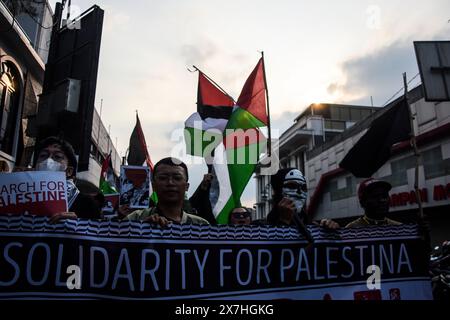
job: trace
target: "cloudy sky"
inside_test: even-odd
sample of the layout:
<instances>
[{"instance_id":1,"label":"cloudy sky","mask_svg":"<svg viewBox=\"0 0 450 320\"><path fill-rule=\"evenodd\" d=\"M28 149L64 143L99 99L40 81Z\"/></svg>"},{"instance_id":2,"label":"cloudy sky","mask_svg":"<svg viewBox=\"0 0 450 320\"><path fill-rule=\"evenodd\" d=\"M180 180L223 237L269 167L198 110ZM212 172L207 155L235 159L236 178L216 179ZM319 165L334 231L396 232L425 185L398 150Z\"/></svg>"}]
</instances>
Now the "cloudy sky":
<instances>
[{"instance_id":1,"label":"cloudy sky","mask_svg":"<svg viewBox=\"0 0 450 320\"><path fill-rule=\"evenodd\" d=\"M73 14L80 13L96 3L105 10L105 14L96 100L97 111L103 98L102 118L106 126L111 125L111 137L118 140L117 148L122 156L127 148L130 135L135 123L135 110L138 110L151 157L154 162L168 155L183 142L179 136L184 120L196 110L197 75L186 70L195 64L223 87L228 93L237 98L247 77L257 63L261 50L265 52L266 71L269 90L273 129L286 130L293 122L294 118L312 103L343 103L369 105L371 95L376 106L381 106L402 86L402 72L407 72L410 79L418 73L413 46L413 40L449 39L450 33L450 1L446 0L399 0L379 1L353 0L331 1L282 0L272 1L250 0L241 1L233 0L72 0ZM206 170L205 164L192 164L191 169L191 193L196 188ZM244 193L242 201L250 207L255 201L255 188L253 180ZM410 84L415 85L420 81L419 77ZM51 6L57 1L50 0Z\"/></svg>"}]
</instances>

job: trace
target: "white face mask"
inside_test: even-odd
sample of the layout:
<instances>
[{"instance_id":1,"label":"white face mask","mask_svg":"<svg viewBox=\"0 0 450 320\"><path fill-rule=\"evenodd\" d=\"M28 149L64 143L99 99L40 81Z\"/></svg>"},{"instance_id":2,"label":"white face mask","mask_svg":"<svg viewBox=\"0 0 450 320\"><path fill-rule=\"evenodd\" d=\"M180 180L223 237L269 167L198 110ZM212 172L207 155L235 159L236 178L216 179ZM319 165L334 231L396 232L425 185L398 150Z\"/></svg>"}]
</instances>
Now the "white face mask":
<instances>
[{"instance_id":1,"label":"white face mask","mask_svg":"<svg viewBox=\"0 0 450 320\"><path fill-rule=\"evenodd\" d=\"M51 158L47 158L46 160L39 162L36 166L36 170L39 171L54 171L52 172L66 171L67 167L66 165L59 162L55 161Z\"/></svg>"},{"instance_id":2,"label":"white face mask","mask_svg":"<svg viewBox=\"0 0 450 320\"><path fill-rule=\"evenodd\" d=\"M283 196L293 201L294 205L295 205L297 214L300 214L306 202L307 198L307 192L302 192L304 191L298 192L297 190L288 188L283 188L282 191Z\"/></svg>"}]
</instances>

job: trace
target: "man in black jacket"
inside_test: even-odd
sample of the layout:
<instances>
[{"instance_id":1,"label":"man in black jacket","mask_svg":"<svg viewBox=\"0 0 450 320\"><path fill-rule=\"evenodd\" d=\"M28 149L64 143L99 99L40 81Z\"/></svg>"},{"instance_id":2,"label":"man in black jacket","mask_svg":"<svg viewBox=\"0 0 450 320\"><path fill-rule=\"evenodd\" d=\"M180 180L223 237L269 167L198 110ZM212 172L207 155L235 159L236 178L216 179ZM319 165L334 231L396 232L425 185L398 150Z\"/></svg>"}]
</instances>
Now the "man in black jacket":
<instances>
[{"instance_id":1,"label":"man in black jacket","mask_svg":"<svg viewBox=\"0 0 450 320\"><path fill-rule=\"evenodd\" d=\"M206 220L213 225L217 223L213 213L210 198L210 193L212 180L215 179L214 174L208 173L204 175L204 176L202 181L194 193L190 198L189 201L191 208L195 210L194 214Z\"/></svg>"},{"instance_id":2,"label":"man in black jacket","mask_svg":"<svg viewBox=\"0 0 450 320\"><path fill-rule=\"evenodd\" d=\"M312 222L311 218L306 213L307 187L305 178L300 170L293 168L288 168L284 169L280 169L276 174L271 177L271 183L273 195L273 208L267 217L268 224L275 225L304 225L313 223L329 229L335 229L339 228L339 224L329 219L323 219L319 222Z\"/></svg>"}]
</instances>

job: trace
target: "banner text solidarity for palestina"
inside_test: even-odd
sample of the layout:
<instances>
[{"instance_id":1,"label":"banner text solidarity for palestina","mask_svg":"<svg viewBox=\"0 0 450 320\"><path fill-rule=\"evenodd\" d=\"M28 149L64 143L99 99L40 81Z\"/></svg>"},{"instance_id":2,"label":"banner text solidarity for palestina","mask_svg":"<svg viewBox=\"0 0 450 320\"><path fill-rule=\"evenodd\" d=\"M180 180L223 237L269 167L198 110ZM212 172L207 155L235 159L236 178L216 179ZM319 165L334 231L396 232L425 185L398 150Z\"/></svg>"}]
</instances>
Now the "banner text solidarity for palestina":
<instances>
[{"instance_id":1,"label":"banner text solidarity for palestina","mask_svg":"<svg viewBox=\"0 0 450 320\"><path fill-rule=\"evenodd\" d=\"M21 214L25 212L36 215L50 215L61 212L67 211L67 184L64 172L20 172L16 173L8 173L0 174L0 214Z\"/></svg>"},{"instance_id":2,"label":"banner text solidarity for palestina","mask_svg":"<svg viewBox=\"0 0 450 320\"><path fill-rule=\"evenodd\" d=\"M332 233L315 226L309 227L315 241L311 246L294 228L263 226L225 226L174 225L166 229L154 228L148 223L124 221L92 221L70 220L51 226L47 217L15 216L0 216L0 298L68 298L155 299L193 298L300 299L353 299L374 294L381 299L391 299L394 291L396 299L431 299L430 279L427 273L427 258L424 244L418 234L418 228L414 225L352 229L343 229ZM372 274L367 272L375 265L380 272L380 286L370 291L367 282ZM79 285L68 285L69 270L78 269Z\"/></svg>"}]
</instances>

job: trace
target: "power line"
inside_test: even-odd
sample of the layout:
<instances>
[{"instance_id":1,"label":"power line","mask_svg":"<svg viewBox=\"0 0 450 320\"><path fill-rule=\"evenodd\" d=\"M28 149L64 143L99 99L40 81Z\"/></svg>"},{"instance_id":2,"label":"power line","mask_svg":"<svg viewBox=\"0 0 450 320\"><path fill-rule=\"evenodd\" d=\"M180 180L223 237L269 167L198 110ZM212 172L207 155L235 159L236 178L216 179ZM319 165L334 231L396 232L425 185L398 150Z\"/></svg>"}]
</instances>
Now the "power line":
<instances>
[{"instance_id":1,"label":"power line","mask_svg":"<svg viewBox=\"0 0 450 320\"><path fill-rule=\"evenodd\" d=\"M383 108L384 107L391 101L400 93L405 90L404 89L403 87L401 88L390 98L383 104ZM414 80L421 74L419 73L417 73L413 78L409 80L407 84L409 84Z\"/></svg>"}]
</instances>

